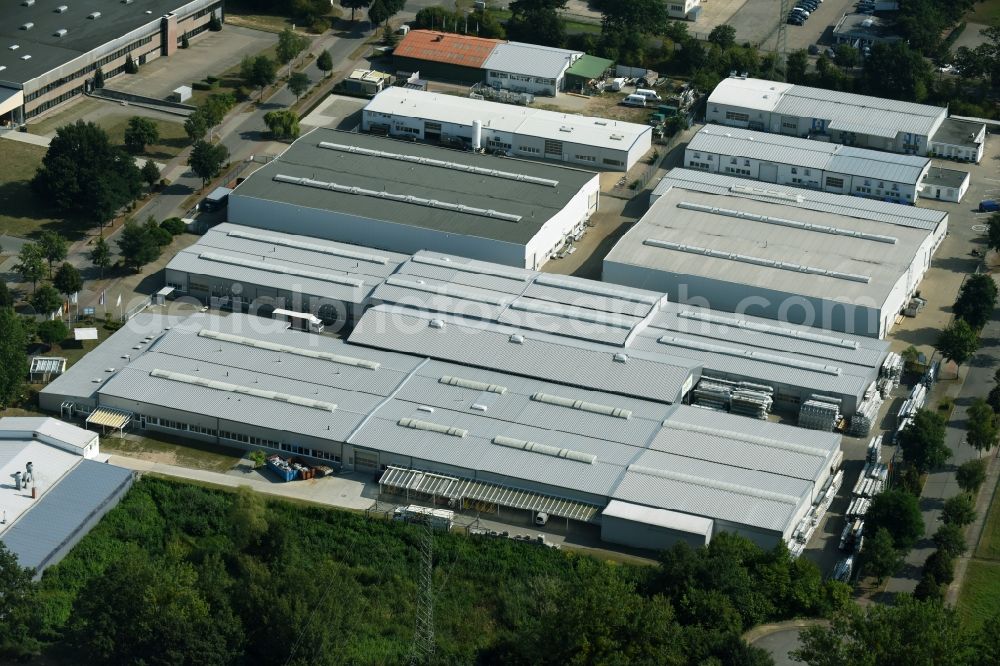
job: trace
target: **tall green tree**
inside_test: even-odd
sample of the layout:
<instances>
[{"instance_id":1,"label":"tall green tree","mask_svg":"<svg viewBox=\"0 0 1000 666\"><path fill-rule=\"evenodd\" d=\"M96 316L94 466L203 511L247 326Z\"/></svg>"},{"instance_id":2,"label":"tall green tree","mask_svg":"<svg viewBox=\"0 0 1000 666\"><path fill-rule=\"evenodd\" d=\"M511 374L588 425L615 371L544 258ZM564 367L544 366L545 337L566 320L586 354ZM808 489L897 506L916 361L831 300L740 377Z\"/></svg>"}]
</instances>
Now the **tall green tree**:
<instances>
[{"instance_id":1,"label":"tall green tree","mask_svg":"<svg viewBox=\"0 0 1000 666\"><path fill-rule=\"evenodd\" d=\"M32 295L30 299L31 304L37 314L47 316L61 309L64 303L63 298L55 288L48 284L42 284Z\"/></svg>"},{"instance_id":2,"label":"tall green tree","mask_svg":"<svg viewBox=\"0 0 1000 666\"><path fill-rule=\"evenodd\" d=\"M124 136L124 144L127 150L135 154L143 153L147 145L154 144L159 140L159 130L157 124L150 119L139 116L133 116L129 121Z\"/></svg>"},{"instance_id":3,"label":"tall green tree","mask_svg":"<svg viewBox=\"0 0 1000 666\"><path fill-rule=\"evenodd\" d=\"M37 327L36 333L42 342L49 345L60 343L66 340L69 334L69 329L62 319L48 320L40 323Z\"/></svg>"},{"instance_id":4,"label":"tall green tree","mask_svg":"<svg viewBox=\"0 0 1000 666\"><path fill-rule=\"evenodd\" d=\"M103 279L105 269L109 267L112 263L110 249L106 241L103 236L99 236L90 252L89 257L92 264L100 269L100 278Z\"/></svg>"},{"instance_id":5,"label":"tall green tree","mask_svg":"<svg viewBox=\"0 0 1000 666\"><path fill-rule=\"evenodd\" d=\"M898 442L906 461L922 473L942 466L953 454L945 443L946 425L944 417L930 410L922 409L916 412L911 423L898 433Z\"/></svg>"},{"instance_id":6,"label":"tall green tree","mask_svg":"<svg viewBox=\"0 0 1000 666\"><path fill-rule=\"evenodd\" d=\"M271 111L265 114L264 120L273 137L277 139L293 139L298 137L300 133L300 128L298 115L293 111L289 109Z\"/></svg>"},{"instance_id":7,"label":"tall green tree","mask_svg":"<svg viewBox=\"0 0 1000 666\"><path fill-rule=\"evenodd\" d=\"M967 545L962 527L953 523L943 523L933 535L933 539L938 548L946 552L953 557L958 557L965 553L967 549Z\"/></svg>"},{"instance_id":8,"label":"tall green tree","mask_svg":"<svg viewBox=\"0 0 1000 666\"><path fill-rule=\"evenodd\" d=\"M340 5L343 7L351 10L351 22L356 21L356 11L359 9L363 9L367 8L372 4L372 0L340 0Z\"/></svg>"},{"instance_id":9,"label":"tall green tree","mask_svg":"<svg viewBox=\"0 0 1000 666\"><path fill-rule=\"evenodd\" d=\"M975 330L964 319L955 319L948 327L941 331L935 344L935 348L945 359L953 361L960 366L970 359L975 353L979 346L978 336Z\"/></svg>"},{"instance_id":10,"label":"tall green tree","mask_svg":"<svg viewBox=\"0 0 1000 666\"><path fill-rule=\"evenodd\" d=\"M14 298L6 282L7 281L0 280L0 308L13 307L14 303Z\"/></svg>"},{"instance_id":11,"label":"tall green tree","mask_svg":"<svg viewBox=\"0 0 1000 666\"><path fill-rule=\"evenodd\" d=\"M220 174L222 168L229 156L228 148L221 144L213 144L203 141L199 141L194 144L189 157L188 164L196 174L202 179L203 185Z\"/></svg>"},{"instance_id":12,"label":"tall green tree","mask_svg":"<svg viewBox=\"0 0 1000 666\"><path fill-rule=\"evenodd\" d=\"M598 0L592 4L602 13L602 30L606 32L630 31L651 34L658 34L664 31L669 20L666 4L660 0L632 0L628 2L622 2L618 0Z\"/></svg>"},{"instance_id":13,"label":"tall green tree","mask_svg":"<svg viewBox=\"0 0 1000 666\"><path fill-rule=\"evenodd\" d=\"M925 60L919 51L912 50L903 40L889 44L879 42L872 46L870 56L866 58L860 79L861 87L871 95L909 101L923 102L928 96L933 78L930 64Z\"/></svg>"},{"instance_id":14,"label":"tall green tree","mask_svg":"<svg viewBox=\"0 0 1000 666\"><path fill-rule=\"evenodd\" d=\"M241 74L248 85L259 89L260 93L259 99L262 99L263 91L265 87L274 83L277 75L277 63L269 58L265 55L260 55L250 59L250 65L249 70L245 70L241 65Z\"/></svg>"},{"instance_id":15,"label":"tall green tree","mask_svg":"<svg viewBox=\"0 0 1000 666\"><path fill-rule=\"evenodd\" d=\"M37 281L46 275L46 267L44 251L38 243L25 243L18 252L18 263L14 266L14 270L20 275L23 281L32 283L33 291L37 286Z\"/></svg>"},{"instance_id":16,"label":"tall green tree","mask_svg":"<svg viewBox=\"0 0 1000 666\"><path fill-rule=\"evenodd\" d=\"M278 43L276 49L276 55L279 62L283 65L289 65L289 74L291 74L291 62L304 50L308 47L309 43L308 39L298 34L288 26L279 34Z\"/></svg>"},{"instance_id":17,"label":"tall green tree","mask_svg":"<svg viewBox=\"0 0 1000 666\"><path fill-rule=\"evenodd\" d=\"M875 531L873 536L868 537L865 541L861 556L864 566L865 572L875 577L880 587L886 578L895 574L899 569L902 563L902 559L896 547L892 536L886 528L880 527Z\"/></svg>"},{"instance_id":18,"label":"tall green tree","mask_svg":"<svg viewBox=\"0 0 1000 666\"><path fill-rule=\"evenodd\" d=\"M806 82L807 78L806 74L809 61L807 50L801 49L789 53L786 62L786 82L796 84L802 84Z\"/></svg>"},{"instance_id":19,"label":"tall green tree","mask_svg":"<svg viewBox=\"0 0 1000 666\"><path fill-rule=\"evenodd\" d=\"M979 273L968 277L963 284L953 309L956 317L963 319L975 330L981 330L992 316L998 298L998 288L992 276L988 274Z\"/></svg>"},{"instance_id":20,"label":"tall green tree","mask_svg":"<svg viewBox=\"0 0 1000 666\"><path fill-rule=\"evenodd\" d=\"M373 28L379 25L387 24L390 18L403 9L406 0L372 0L368 10L369 20Z\"/></svg>"},{"instance_id":21,"label":"tall green tree","mask_svg":"<svg viewBox=\"0 0 1000 666\"><path fill-rule=\"evenodd\" d=\"M879 494L873 499L866 520L866 530L876 534L881 529L888 531L897 550L907 552L924 533L924 524L918 501L914 495L903 491L892 489Z\"/></svg>"},{"instance_id":22,"label":"tall green tree","mask_svg":"<svg viewBox=\"0 0 1000 666\"><path fill-rule=\"evenodd\" d=\"M568 0L515 0L508 5L511 15L507 25L508 39L556 47L561 47L565 43L566 37L564 26L557 12L565 7Z\"/></svg>"},{"instance_id":23,"label":"tall green tree","mask_svg":"<svg viewBox=\"0 0 1000 666\"><path fill-rule=\"evenodd\" d=\"M160 179L161 174L159 169L152 160L147 160L140 171L142 177L149 187L152 189Z\"/></svg>"},{"instance_id":24,"label":"tall green tree","mask_svg":"<svg viewBox=\"0 0 1000 666\"><path fill-rule=\"evenodd\" d=\"M323 72L325 76L328 76L333 69L333 64L332 57L329 50L324 49L317 57L316 64L317 68Z\"/></svg>"},{"instance_id":25,"label":"tall green tree","mask_svg":"<svg viewBox=\"0 0 1000 666\"><path fill-rule=\"evenodd\" d=\"M105 80L104 75L102 69L99 67L94 71L93 84L94 89L99 89L103 88L105 84Z\"/></svg>"},{"instance_id":26,"label":"tall green tree","mask_svg":"<svg viewBox=\"0 0 1000 666\"><path fill-rule=\"evenodd\" d=\"M975 495L987 478L987 464L985 460L981 458L968 460L959 466L956 471L956 480L960 488L965 492Z\"/></svg>"},{"instance_id":27,"label":"tall green tree","mask_svg":"<svg viewBox=\"0 0 1000 666\"><path fill-rule=\"evenodd\" d=\"M987 241L989 249L994 250L1000 250L1000 213L995 213L988 219Z\"/></svg>"},{"instance_id":28,"label":"tall green tree","mask_svg":"<svg viewBox=\"0 0 1000 666\"><path fill-rule=\"evenodd\" d=\"M208 131L209 127L207 120L204 113L201 109L197 109L184 120L184 129L189 138L193 143L204 139Z\"/></svg>"},{"instance_id":29,"label":"tall green tree","mask_svg":"<svg viewBox=\"0 0 1000 666\"><path fill-rule=\"evenodd\" d=\"M946 500L942 509L941 519L944 524L952 524L962 527L970 524L975 521L977 514L971 497L965 493L961 493Z\"/></svg>"},{"instance_id":30,"label":"tall green tree","mask_svg":"<svg viewBox=\"0 0 1000 666\"><path fill-rule=\"evenodd\" d=\"M985 451L990 451L996 443L998 438L997 415L985 400L977 398L970 405L967 411L966 441L981 454Z\"/></svg>"},{"instance_id":31,"label":"tall green tree","mask_svg":"<svg viewBox=\"0 0 1000 666\"><path fill-rule=\"evenodd\" d=\"M116 242L118 246L126 267L139 273L145 265L158 259L161 253L161 247L155 238L148 233L148 229L130 219L125 222Z\"/></svg>"},{"instance_id":32,"label":"tall green tree","mask_svg":"<svg viewBox=\"0 0 1000 666\"><path fill-rule=\"evenodd\" d=\"M64 262L57 271L53 280L53 284L58 291L68 297L82 289L83 281L79 271L70 263Z\"/></svg>"},{"instance_id":33,"label":"tall green tree","mask_svg":"<svg viewBox=\"0 0 1000 666\"><path fill-rule=\"evenodd\" d=\"M308 91L312 83L308 75L302 72L296 72L289 77L288 86L289 90L296 96L296 102L306 92Z\"/></svg>"},{"instance_id":34,"label":"tall green tree","mask_svg":"<svg viewBox=\"0 0 1000 666\"><path fill-rule=\"evenodd\" d=\"M68 244L65 238L54 232L50 231L43 231L38 240L38 245L48 265L47 275L52 276L52 267L55 262L63 261L67 257L68 251Z\"/></svg>"},{"instance_id":35,"label":"tall green tree","mask_svg":"<svg viewBox=\"0 0 1000 666\"><path fill-rule=\"evenodd\" d=\"M733 47L736 43L736 28L729 24L720 24L712 29L708 36L709 42L718 46L724 51Z\"/></svg>"},{"instance_id":36,"label":"tall green tree","mask_svg":"<svg viewBox=\"0 0 1000 666\"><path fill-rule=\"evenodd\" d=\"M6 545L0 542L0 658L10 662L25 661L40 654L41 644L39 637L41 623L37 593L37 585L33 580L34 570L20 566L15 554L10 551ZM0 313L0 327L4 316ZM0 340L0 351L5 344Z\"/></svg>"},{"instance_id":37,"label":"tall green tree","mask_svg":"<svg viewBox=\"0 0 1000 666\"><path fill-rule=\"evenodd\" d=\"M81 121L58 129L32 182L33 188L40 198L53 206L63 214L104 223L119 209L136 198L142 190L142 180L133 158L123 151L111 145L105 132L95 124Z\"/></svg>"},{"instance_id":38,"label":"tall green tree","mask_svg":"<svg viewBox=\"0 0 1000 666\"><path fill-rule=\"evenodd\" d=\"M10 307L1 307L0 312L0 408L8 407L20 397L23 384L29 368L26 353L28 341L24 326L21 320ZM3 555L0 552L0 571L5 570ZM0 608L2 608L4 594L0 592ZM2 626L4 614L0 612L0 626Z\"/></svg>"}]
</instances>

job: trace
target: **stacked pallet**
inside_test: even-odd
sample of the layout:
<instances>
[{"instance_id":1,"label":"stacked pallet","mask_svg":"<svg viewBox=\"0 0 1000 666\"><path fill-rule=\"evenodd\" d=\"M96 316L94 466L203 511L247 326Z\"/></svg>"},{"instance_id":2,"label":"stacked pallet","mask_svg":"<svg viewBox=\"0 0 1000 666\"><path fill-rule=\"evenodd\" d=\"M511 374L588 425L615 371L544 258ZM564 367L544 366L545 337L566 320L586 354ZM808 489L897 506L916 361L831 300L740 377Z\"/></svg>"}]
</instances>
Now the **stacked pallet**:
<instances>
[{"instance_id":1,"label":"stacked pallet","mask_svg":"<svg viewBox=\"0 0 1000 666\"><path fill-rule=\"evenodd\" d=\"M828 431L834 430L840 418L840 413L838 405L828 402L815 399L810 399L803 403L800 409L798 425L804 428Z\"/></svg>"},{"instance_id":2,"label":"stacked pallet","mask_svg":"<svg viewBox=\"0 0 1000 666\"><path fill-rule=\"evenodd\" d=\"M882 451L883 435L880 434L871 440L868 446L868 451L866 459L866 462L870 464L879 464L882 460Z\"/></svg>"},{"instance_id":3,"label":"stacked pallet","mask_svg":"<svg viewBox=\"0 0 1000 666\"><path fill-rule=\"evenodd\" d=\"M702 406L760 419L766 419L771 410L773 403L773 391L771 387L745 382L736 382L704 376L692 393L693 398L696 403Z\"/></svg>"},{"instance_id":4,"label":"stacked pallet","mask_svg":"<svg viewBox=\"0 0 1000 666\"><path fill-rule=\"evenodd\" d=\"M871 498L853 497L852 498L844 518L851 520L857 518L863 518L867 513L871 504Z\"/></svg>"},{"instance_id":5,"label":"stacked pallet","mask_svg":"<svg viewBox=\"0 0 1000 666\"><path fill-rule=\"evenodd\" d=\"M711 380L707 380L703 378L698 384L692 393L693 399L698 405L727 412L731 399L731 392L730 388L724 384Z\"/></svg>"},{"instance_id":6,"label":"stacked pallet","mask_svg":"<svg viewBox=\"0 0 1000 666\"><path fill-rule=\"evenodd\" d=\"M884 378L892 384L890 391L898 385L901 379L904 367L904 362L901 356L897 353L889 352L880 369L880 378Z\"/></svg>"},{"instance_id":7,"label":"stacked pallet","mask_svg":"<svg viewBox=\"0 0 1000 666\"><path fill-rule=\"evenodd\" d=\"M866 396L866 398L859 406L856 413L851 419L848 434L853 436L860 437L867 436L871 431L878 419L878 415L883 401L877 391L870 398Z\"/></svg>"},{"instance_id":8,"label":"stacked pallet","mask_svg":"<svg viewBox=\"0 0 1000 666\"><path fill-rule=\"evenodd\" d=\"M843 471L841 470L829 478L810 509L793 531L791 537L786 543L790 553L794 557L798 557L804 550L809 540L822 520L833 501L843 482Z\"/></svg>"}]
</instances>

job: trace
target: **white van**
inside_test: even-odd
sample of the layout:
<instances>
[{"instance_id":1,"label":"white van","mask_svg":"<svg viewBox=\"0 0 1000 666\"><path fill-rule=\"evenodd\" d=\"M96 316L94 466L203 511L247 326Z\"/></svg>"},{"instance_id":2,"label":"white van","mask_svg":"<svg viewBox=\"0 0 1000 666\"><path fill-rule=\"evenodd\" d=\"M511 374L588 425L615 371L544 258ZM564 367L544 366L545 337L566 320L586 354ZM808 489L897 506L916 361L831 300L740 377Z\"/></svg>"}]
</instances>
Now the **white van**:
<instances>
[{"instance_id":1,"label":"white van","mask_svg":"<svg viewBox=\"0 0 1000 666\"><path fill-rule=\"evenodd\" d=\"M626 106L645 107L646 105L647 98L644 96L636 94L629 94L622 100L622 104Z\"/></svg>"},{"instance_id":2,"label":"white van","mask_svg":"<svg viewBox=\"0 0 1000 666\"><path fill-rule=\"evenodd\" d=\"M649 89L637 89L635 94L644 98L648 101L658 101L661 99L657 93L653 90Z\"/></svg>"}]
</instances>

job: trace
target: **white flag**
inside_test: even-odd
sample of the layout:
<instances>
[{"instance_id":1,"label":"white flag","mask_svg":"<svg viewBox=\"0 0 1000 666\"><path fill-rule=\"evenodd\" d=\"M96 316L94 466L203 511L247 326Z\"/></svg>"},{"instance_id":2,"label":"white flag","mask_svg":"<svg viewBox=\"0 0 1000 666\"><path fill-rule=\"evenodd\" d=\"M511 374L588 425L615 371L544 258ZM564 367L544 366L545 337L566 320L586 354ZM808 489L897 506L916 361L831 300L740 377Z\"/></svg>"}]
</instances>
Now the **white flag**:
<instances>
[{"instance_id":1,"label":"white flag","mask_svg":"<svg viewBox=\"0 0 1000 666\"><path fill-rule=\"evenodd\" d=\"M78 292L74 292L70 297L70 303L74 305L78 304Z\"/></svg>"},{"instance_id":2,"label":"white flag","mask_svg":"<svg viewBox=\"0 0 1000 666\"><path fill-rule=\"evenodd\" d=\"M122 301L121 295L120 293L117 297L116 306L117 307L121 307Z\"/></svg>"}]
</instances>

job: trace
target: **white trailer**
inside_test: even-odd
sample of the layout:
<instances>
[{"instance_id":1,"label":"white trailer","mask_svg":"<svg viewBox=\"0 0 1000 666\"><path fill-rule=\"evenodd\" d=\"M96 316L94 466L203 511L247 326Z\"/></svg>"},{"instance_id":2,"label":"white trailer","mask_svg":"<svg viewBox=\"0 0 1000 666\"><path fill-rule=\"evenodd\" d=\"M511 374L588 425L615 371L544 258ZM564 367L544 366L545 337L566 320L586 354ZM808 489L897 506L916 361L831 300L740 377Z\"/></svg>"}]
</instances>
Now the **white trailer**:
<instances>
[{"instance_id":1,"label":"white trailer","mask_svg":"<svg viewBox=\"0 0 1000 666\"><path fill-rule=\"evenodd\" d=\"M448 531L454 526L454 511L443 509L430 508L417 505L411 505L407 506L395 508L393 519L410 523L421 524L429 523L432 528Z\"/></svg>"}]
</instances>

